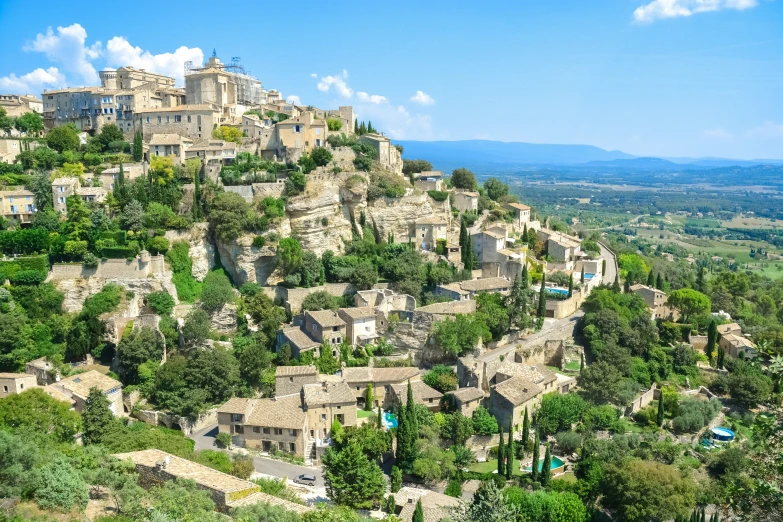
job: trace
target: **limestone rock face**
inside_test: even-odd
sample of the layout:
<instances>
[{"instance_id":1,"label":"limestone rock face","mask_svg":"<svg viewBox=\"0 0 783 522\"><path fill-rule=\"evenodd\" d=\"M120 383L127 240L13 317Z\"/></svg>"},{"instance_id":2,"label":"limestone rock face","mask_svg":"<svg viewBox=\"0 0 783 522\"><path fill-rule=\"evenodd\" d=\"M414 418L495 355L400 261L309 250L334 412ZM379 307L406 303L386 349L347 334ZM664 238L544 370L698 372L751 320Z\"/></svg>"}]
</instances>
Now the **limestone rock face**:
<instances>
[{"instance_id":1,"label":"limestone rock face","mask_svg":"<svg viewBox=\"0 0 783 522\"><path fill-rule=\"evenodd\" d=\"M214 268L215 264L215 249L214 244L208 239L208 223L195 223L190 230L180 231L166 231L165 236L172 244L176 241L186 241L189 246L189 253L193 262L192 273L195 279L202 282L208 271Z\"/></svg>"},{"instance_id":2,"label":"limestone rock face","mask_svg":"<svg viewBox=\"0 0 783 522\"><path fill-rule=\"evenodd\" d=\"M53 281L55 287L64 294L63 308L64 312L80 312L86 299L99 292L106 284L111 283L117 284L134 293L139 299L153 292L166 290L176 299L176 292L172 293L173 287L170 282L170 276L166 286L157 277L143 278L106 278L94 276L87 278L59 279ZM166 287L171 284L171 289Z\"/></svg>"},{"instance_id":3,"label":"limestone rock face","mask_svg":"<svg viewBox=\"0 0 783 522\"><path fill-rule=\"evenodd\" d=\"M286 211L290 225L291 234L298 237L304 249L320 255L327 250L331 250L337 254L342 254L344 250L344 241L350 241L352 236L352 228L350 220L350 209L342 204L339 186L333 183L322 183L317 181L309 184L307 191L304 195L289 200L286 206Z\"/></svg>"},{"instance_id":4,"label":"limestone rock face","mask_svg":"<svg viewBox=\"0 0 783 522\"><path fill-rule=\"evenodd\" d=\"M211 315L211 328L219 333L226 334L235 332L237 327L237 306L232 303L226 303L222 308Z\"/></svg>"},{"instance_id":5,"label":"limestone rock face","mask_svg":"<svg viewBox=\"0 0 783 522\"><path fill-rule=\"evenodd\" d=\"M271 283L270 278L276 267L276 246L265 246L260 249L252 245L253 235L244 235L228 243L217 241L217 249L219 253L222 265L229 274L236 285L240 286L247 282L253 282L263 285Z\"/></svg>"},{"instance_id":6,"label":"limestone rock face","mask_svg":"<svg viewBox=\"0 0 783 522\"><path fill-rule=\"evenodd\" d=\"M390 231L394 234L396 243L407 241L417 219L428 218L440 216L448 220L449 216L442 205L435 202L425 193L412 192L401 198L380 198L367 203L366 215L368 223L375 223L382 237L387 237Z\"/></svg>"}]
</instances>

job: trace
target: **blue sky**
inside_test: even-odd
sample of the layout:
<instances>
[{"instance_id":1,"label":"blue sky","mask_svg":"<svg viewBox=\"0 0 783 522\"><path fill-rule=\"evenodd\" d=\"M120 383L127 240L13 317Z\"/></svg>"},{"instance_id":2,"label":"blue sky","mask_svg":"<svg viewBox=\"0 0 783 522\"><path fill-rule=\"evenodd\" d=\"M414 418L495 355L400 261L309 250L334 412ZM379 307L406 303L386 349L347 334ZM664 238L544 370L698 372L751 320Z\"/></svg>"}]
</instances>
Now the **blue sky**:
<instances>
[{"instance_id":1,"label":"blue sky","mask_svg":"<svg viewBox=\"0 0 783 522\"><path fill-rule=\"evenodd\" d=\"M240 55L246 68L270 87L305 103L327 108L351 103L360 117L398 139L487 139L544 143L584 143L640 155L754 158L783 158L783 0L559 0L555 2L300 2L291 5L265 2L224 3L191 1L186 4L138 1L133 8L118 8L106 3L40 1L31 4L0 0L0 92L40 92L44 88L94 84L97 70L129 64L181 77L184 60L199 61L215 49L224 61Z\"/></svg>"}]
</instances>

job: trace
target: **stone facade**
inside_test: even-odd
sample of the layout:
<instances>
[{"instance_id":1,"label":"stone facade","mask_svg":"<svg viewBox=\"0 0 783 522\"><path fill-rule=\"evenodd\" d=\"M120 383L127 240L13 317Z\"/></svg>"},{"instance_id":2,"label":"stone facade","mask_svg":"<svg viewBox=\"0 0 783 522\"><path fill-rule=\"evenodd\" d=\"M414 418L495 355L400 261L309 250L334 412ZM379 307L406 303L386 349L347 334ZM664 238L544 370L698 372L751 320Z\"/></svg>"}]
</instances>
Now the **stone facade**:
<instances>
[{"instance_id":1,"label":"stone facade","mask_svg":"<svg viewBox=\"0 0 783 522\"><path fill-rule=\"evenodd\" d=\"M10 395L21 393L27 390L38 386L35 375L30 375L26 373L0 373L0 399L1 399Z\"/></svg>"}]
</instances>

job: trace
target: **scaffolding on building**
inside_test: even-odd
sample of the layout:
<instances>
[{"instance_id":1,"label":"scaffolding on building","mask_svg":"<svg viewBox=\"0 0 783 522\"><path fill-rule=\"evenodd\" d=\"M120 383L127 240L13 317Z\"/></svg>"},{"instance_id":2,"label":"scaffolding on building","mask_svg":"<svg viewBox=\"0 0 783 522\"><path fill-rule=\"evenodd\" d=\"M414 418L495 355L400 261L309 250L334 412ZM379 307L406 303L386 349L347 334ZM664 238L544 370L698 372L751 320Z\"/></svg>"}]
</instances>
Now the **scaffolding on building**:
<instances>
[{"instance_id":1,"label":"scaffolding on building","mask_svg":"<svg viewBox=\"0 0 783 522\"><path fill-rule=\"evenodd\" d=\"M200 67L194 67L192 61L186 61L184 65L184 72L185 76L199 73L216 68L230 74L235 85L237 103L243 105L259 105L263 103L262 90L263 92L262 82L253 76L250 71L245 69L241 62L241 58L237 56L231 58L230 63L226 64L219 62L215 50L213 50L212 59L209 63Z\"/></svg>"}]
</instances>

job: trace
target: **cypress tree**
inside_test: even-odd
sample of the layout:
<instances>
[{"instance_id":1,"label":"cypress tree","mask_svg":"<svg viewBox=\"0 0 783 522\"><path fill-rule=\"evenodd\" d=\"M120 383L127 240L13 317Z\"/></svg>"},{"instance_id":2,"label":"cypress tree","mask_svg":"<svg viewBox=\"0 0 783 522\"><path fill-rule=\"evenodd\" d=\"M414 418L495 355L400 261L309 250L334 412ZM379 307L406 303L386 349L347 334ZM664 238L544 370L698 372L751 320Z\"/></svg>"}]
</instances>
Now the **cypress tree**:
<instances>
[{"instance_id":1,"label":"cypress tree","mask_svg":"<svg viewBox=\"0 0 783 522\"><path fill-rule=\"evenodd\" d=\"M372 409L372 405L374 397L373 396L373 387L372 383L368 383L366 389L366 394L365 411L371 411Z\"/></svg>"},{"instance_id":2,"label":"cypress tree","mask_svg":"<svg viewBox=\"0 0 783 522\"><path fill-rule=\"evenodd\" d=\"M132 152L133 160L137 162L141 161L143 157L143 138L142 134L141 129L137 129L137 130L134 134L133 145Z\"/></svg>"},{"instance_id":3,"label":"cypress tree","mask_svg":"<svg viewBox=\"0 0 783 522\"><path fill-rule=\"evenodd\" d=\"M615 280L613 284L612 285L612 291L616 293L620 293L621 289L619 282L619 275L616 274Z\"/></svg>"},{"instance_id":4,"label":"cypress tree","mask_svg":"<svg viewBox=\"0 0 783 522\"><path fill-rule=\"evenodd\" d=\"M624 293L630 293L630 281L631 280L627 279L624 281L624 285L623 289Z\"/></svg>"},{"instance_id":5,"label":"cypress tree","mask_svg":"<svg viewBox=\"0 0 783 522\"><path fill-rule=\"evenodd\" d=\"M467 241L467 228L464 220L461 220L460 226L459 241L459 245L461 248L461 259L464 265L465 261L465 255L466 251L465 248Z\"/></svg>"},{"instance_id":6,"label":"cypress tree","mask_svg":"<svg viewBox=\"0 0 783 522\"><path fill-rule=\"evenodd\" d=\"M375 221L373 219L373 229L374 239L376 244L380 244L382 243L382 239L379 230Z\"/></svg>"},{"instance_id":7,"label":"cypress tree","mask_svg":"<svg viewBox=\"0 0 783 522\"><path fill-rule=\"evenodd\" d=\"M522 281L522 289L524 290L528 290L530 285L529 276L527 265L527 263L524 264L521 274Z\"/></svg>"},{"instance_id":8,"label":"cypress tree","mask_svg":"<svg viewBox=\"0 0 783 522\"><path fill-rule=\"evenodd\" d=\"M472 239L468 234L466 242L465 254L465 260L464 264L466 270L471 270L475 269L476 263L475 257L472 251Z\"/></svg>"},{"instance_id":9,"label":"cypress tree","mask_svg":"<svg viewBox=\"0 0 783 522\"><path fill-rule=\"evenodd\" d=\"M704 290L704 267L700 266L697 272L696 283L696 289L701 292L705 291Z\"/></svg>"},{"instance_id":10,"label":"cypress tree","mask_svg":"<svg viewBox=\"0 0 783 522\"><path fill-rule=\"evenodd\" d=\"M412 522L424 522L423 510L422 507L421 500L419 499L416 504L415 510L412 518Z\"/></svg>"},{"instance_id":11,"label":"cypress tree","mask_svg":"<svg viewBox=\"0 0 783 522\"><path fill-rule=\"evenodd\" d=\"M546 297L545 276L546 275L542 274L541 286L540 286L538 306L537 311L538 321L539 327L543 324L543 320L545 316L546 312Z\"/></svg>"},{"instance_id":12,"label":"cypress tree","mask_svg":"<svg viewBox=\"0 0 783 522\"><path fill-rule=\"evenodd\" d=\"M581 271L580 277L580 281L583 285L585 281L585 271L584 266L582 266Z\"/></svg>"},{"instance_id":13,"label":"cypress tree","mask_svg":"<svg viewBox=\"0 0 783 522\"><path fill-rule=\"evenodd\" d=\"M382 412L383 410L381 406L378 407L378 412L376 422L376 426L379 430L383 428L383 417Z\"/></svg>"},{"instance_id":14,"label":"cypress tree","mask_svg":"<svg viewBox=\"0 0 783 522\"><path fill-rule=\"evenodd\" d=\"M584 370L585 366L585 360L583 352L581 355L580 353L580 371Z\"/></svg>"},{"instance_id":15,"label":"cypress tree","mask_svg":"<svg viewBox=\"0 0 783 522\"><path fill-rule=\"evenodd\" d=\"M547 444L546 447L545 455L542 467L540 482L545 488L549 483L551 479L551 449L549 444Z\"/></svg>"},{"instance_id":16,"label":"cypress tree","mask_svg":"<svg viewBox=\"0 0 783 522\"><path fill-rule=\"evenodd\" d=\"M717 323L714 318L710 323L708 327L708 336L707 343L705 347L705 351L710 363L712 363L713 355L717 341L718 332L717 331Z\"/></svg>"},{"instance_id":17,"label":"cypress tree","mask_svg":"<svg viewBox=\"0 0 783 522\"><path fill-rule=\"evenodd\" d=\"M663 396L662 393L658 403L657 417L656 419L658 427L662 427L664 420L664 403Z\"/></svg>"},{"instance_id":18,"label":"cypress tree","mask_svg":"<svg viewBox=\"0 0 783 522\"><path fill-rule=\"evenodd\" d=\"M568 298L574 297L573 296L573 291L574 287L573 274L571 274L569 278L568 294Z\"/></svg>"},{"instance_id":19,"label":"cypress tree","mask_svg":"<svg viewBox=\"0 0 783 522\"><path fill-rule=\"evenodd\" d=\"M659 290L664 290L664 285L663 278L660 272L657 275L656 281L655 288Z\"/></svg>"},{"instance_id":20,"label":"cypress tree","mask_svg":"<svg viewBox=\"0 0 783 522\"><path fill-rule=\"evenodd\" d=\"M360 211L360 216L359 223L362 228L364 228L366 224L366 215L364 210Z\"/></svg>"},{"instance_id":21,"label":"cypress tree","mask_svg":"<svg viewBox=\"0 0 783 522\"><path fill-rule=\"evenodd\" d=\"M521 237L523 241L527 241L528 230L527 225L525 222L523 229L522 235Z\"/></svg>"},{"instance_id":22,"label":"cypress tree","mask_svg":"<svg viewBox=\"0 0 783 522\"><path fill-rule=\"evenodd\" d=\"M538 466L540 454L540 444L539 435L537 430L534 437L534 442L532 458L531 471L531 477L533 481L539 481L539 473Z\"/></svg>"},{"instance_id":23,"label":"cypress tree","mask_svg":"<svg viewBox=\"0 0 783 522\"><path fill-rule=\"evenodd\" d=\"M112 430L115 420L114 416L109 407L109 400L98 388L94 387L90 389L82 414L83 426L83 439L85 444L97 444Z\"/></svg>"},{"instance_id":24,"label":"cypress tree","mask_svg":"<svg viewBox=\"0 0 783 522\"><path fill-rule=\"evenodd\" d=\"M358 118L355 118L354 127L354 133L358 133L359 125Z\"/></svg>"},{"instance_id":25,"label":"cypress tree","mask_svg":"<svg viewBox=\"0 0 783 522\"><path fill-rule=\"evenodd\" d=\"M508 435L508 443L506 447L506 478L510 480L513 477L515 444L513 437L513 427L510 423Z\"/></svg>"},{"instance_id":26,"label":"cypress tree","mask_svg":"<svg viewBox=\"0 0 783 522\"><path fill-rule=\"evenodd\" d=\"M717 357L717 365L719 369L723 369L724 367L725 354L725 350L721 347L718 348Z\"/></svg>"},{"instance_id":27,"label":"cypress tree","mask_svg":"<svg viewBox=\"0 0 783 522\"><path fill-rule=\"evenodd\" d=\"M505 475L505 456L504 433L503 426L499 426L499 436L498 457L497 470L499 475L501 476Z\"/></svg>"},{"instance_id":28,"label":"cypress tree","mask_svg":"<svg viewBox=\"0 0 783 522\"><path fill-rule=\"evenodd\" d=\"M200 170L194 174L194 196L193 209L192 211L194 219L200 219L201 217L202 206L201 197L201 190L200 186L201 182L200 177Z\"/></svg>"},{"instance_id":29,"label":"cypress tree","mask_svg":"<svg viewBox=\"0 0 783 522\"><path fill-rule=\"evenodd\" d=\"M700 521L702 522L706 522L706 512L705 508L702 508L701 510L701 514Z\"/></svg>"},{"instance_id":30,"label":"cypress tree","mask_svg":"<svg viewBox=\"0 0 783 522\"><path fill-rule=\"evenodd\" d=\"M529 438L530 422L528 410L529 409L525 408L524 419L523 417L522 438L521 443L524 451L528 451L530 442Z\"/></svg>"},{"instance_id":31,"label":"cypress tree","mask_svg":"<svg viewBox=\"0 0 783 522\"><path fill-rule=\"evenodd\" d=\"M654 274L652 270L649 271L647 281L647 286L652 288L653 287L655 283L655 279Z\"/></svg>"},{"instance_id":32,"label":"cypress tree","mask_svg":"<svg viewBox=\"0 0 783 522\"><path fill-rule=\"evenodd\" d=\"M416 415L415 406L411 382L408 381L407 393L406 412L411 428L410 432L411 436L411 445L415 445L415 442L418 436L418 420Z\"/></svg>"}]
</instances>

